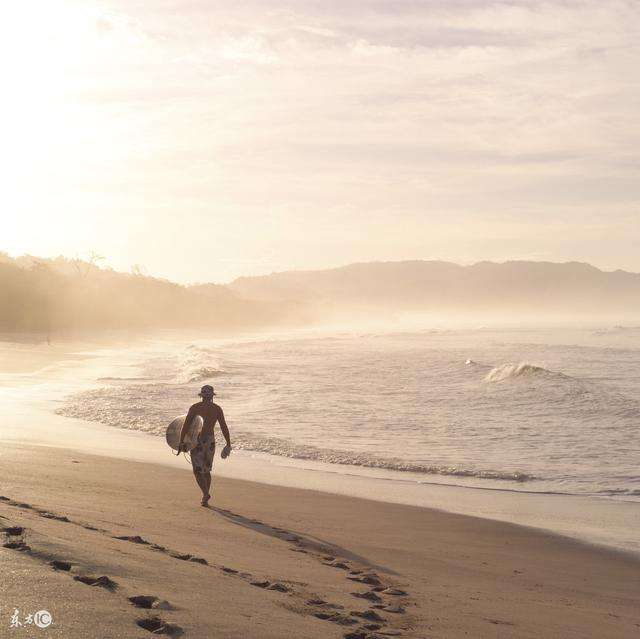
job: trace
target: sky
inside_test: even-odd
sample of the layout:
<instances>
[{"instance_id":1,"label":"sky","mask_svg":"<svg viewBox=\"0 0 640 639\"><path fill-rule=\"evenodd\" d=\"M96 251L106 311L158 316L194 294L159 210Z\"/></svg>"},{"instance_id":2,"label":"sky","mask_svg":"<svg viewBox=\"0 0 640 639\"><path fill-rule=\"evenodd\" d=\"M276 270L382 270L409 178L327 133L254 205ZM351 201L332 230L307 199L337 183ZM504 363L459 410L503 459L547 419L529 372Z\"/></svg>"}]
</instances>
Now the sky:
<instances>
[{"instance_id":1,"label":"sky","mask_svg":"<svg viewBox=\"0 0 640 639\"><path fill-rule=\"evenodd\" d=\"M129 0L35 2L26 0L2 7L0 63L4 89L0 112L3 142L0 250L16 255L83 257L97 252L117 271L137 266L149 274L182 282L225 282L239 276L292 269L325 268L363 260L444 259L466 264L486 259L581 260L606 269L640 270L640 3L635 0L504 0L297 0L293 1Z\"/></svg>"}]
</instances>

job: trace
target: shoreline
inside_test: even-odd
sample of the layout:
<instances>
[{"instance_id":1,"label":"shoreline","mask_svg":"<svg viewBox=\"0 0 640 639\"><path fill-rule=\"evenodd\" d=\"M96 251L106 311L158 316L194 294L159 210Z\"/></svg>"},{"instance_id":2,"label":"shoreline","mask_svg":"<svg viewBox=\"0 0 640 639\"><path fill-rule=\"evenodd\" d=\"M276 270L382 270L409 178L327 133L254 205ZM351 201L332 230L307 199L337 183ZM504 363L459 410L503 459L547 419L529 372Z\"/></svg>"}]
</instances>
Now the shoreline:
<instances>
[{"instance_id":1,"label":"shoreline","mask_svg":"<svg viewBox=\"0 0 640 639\"><path fill-rule=\"evenodd\" d=\"M215 476L227 479L255 482L275 487L292 488L419 508L520 526L599 548L614 550L640 558L640 539L632 536L632 531L640 529L640 504L588 496L525 492L405 480L349 472L352 467L332 468L319 464L314 468L262 453L256 454L241 450L234 451L229 459L223 460L216 456L214 466ZM33 445L164 467L190 471L190 466L183 456L174 456L161 437L139 431L113 428L102 424L51 414L49 401L38 409L32 408L25 416L18 416L12 429L5 428L0 441L7 446Z\"/></svg>"},{"instance_id":2,"label":"shoreline","mask_svg":"<svg viewBox=\"0 0 640 639\"><path fill-rule=\"evenodd\" d=\"M631 531L640 529L640 503L599 497L516 490L432 481L412 476L405 479L397 472L298 460L261 453L236 450L228 461L216 460L216 474L230 478L252 480L276 486L303 488L341 495L415 506L520 525L581 541L592 545L614 548L640 557L640 539L632 538ZM67 348L54 366L51 362L28 378L21 374L4 373L0 379L0 400L4 400L7 414L14 415L14 420L0 431L0 440L7 442L27 442L72 449L82 452L169 466L189 468L186 461L172 457L162 438L139 431L123 429L54 414L57 403L69 393L96 386L96 378L114 373L114 362L93 344L82 343L75 348ZM132 362L118 358L118 368L131 371ZM30 363L36 365L43 360L37 356ZM23 354L30 352L21 345L17 348Z\"/></svg>"}]
</instances>

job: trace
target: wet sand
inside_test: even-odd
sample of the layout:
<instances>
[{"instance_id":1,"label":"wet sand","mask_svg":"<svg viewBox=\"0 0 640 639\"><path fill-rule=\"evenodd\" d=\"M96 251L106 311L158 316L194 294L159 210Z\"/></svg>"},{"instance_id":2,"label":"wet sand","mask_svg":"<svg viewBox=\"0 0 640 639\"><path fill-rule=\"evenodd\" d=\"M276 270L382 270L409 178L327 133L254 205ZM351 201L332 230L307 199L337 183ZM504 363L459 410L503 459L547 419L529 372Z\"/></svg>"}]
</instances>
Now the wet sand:
<instances>
[{"instance_id":1,"label":"wet sand","mask_svg":"<svg viewBox=\"0 0 640 639\"><path fill-rule=\"evenodd\" d=\"M167 636L245 638L317 637L500 638L636 638L640 632L640 562L632 556L518 526L427 509L216 477L213 508L202 508L189 470L85 454L63 449L11 443L0 453L0 511L2 580L0 584L0 637L40 636L73 638L148 637L155 628ZM47 630L8 627L15 608L22 615L46 608L54 618Z\"/></svg>"},{"instance_id":2,"label":"wet sand","mask_svg":"<svg viewBox=\"0 0 640 639\"><path fill-rule=\"evenodd\" d=\"M34 342L25 337L24 341L0 341L0 374L27 375L39 371L50 365L58 364L65 361L82 359L82 357L73 353L66 344L48 344L40 342Z\"/></svg>"}]
</instances>

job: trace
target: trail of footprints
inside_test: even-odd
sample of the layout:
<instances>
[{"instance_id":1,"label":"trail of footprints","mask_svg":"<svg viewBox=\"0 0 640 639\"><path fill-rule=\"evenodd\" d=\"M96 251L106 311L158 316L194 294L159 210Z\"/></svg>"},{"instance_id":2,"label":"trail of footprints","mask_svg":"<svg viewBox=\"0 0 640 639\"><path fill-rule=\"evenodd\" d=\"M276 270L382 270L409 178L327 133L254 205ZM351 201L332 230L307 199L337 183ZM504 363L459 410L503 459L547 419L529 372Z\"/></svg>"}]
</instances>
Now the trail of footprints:
<instances>
[{"instance_id":1,"label":"trail of footprints","mask_svg":"<svg viewBox=\"0 0 640 639\"><path fill-rule=\"evenodd\" d=\"M71 562L59 559L51 558L47 555L33 550L26 542L26 528L19 526L0 527L0 531L4 536L2 547L28 553L33 557L47 562L54 571L73 573L73 566ZM155 615L136 619L136 625L154 634L161 634L176 638L184 634L183 629L174 624L168 622ZM119 590L119 584L106 575L96 576L81 574L74 574L72 579L88 586L101 588L113 593ZM129 602L137 608L170 610L174 608L169 603L154 596L142 596L128 597ZM13 501L0 496L0 500L11 505L35 511L41 516L79 525L95 531L94 527L77 524L65 517L59 517L45 511L43 512L31 505Z\"/></svg>"},{"instance_id":2,"label":"trail of footprints","mask_svg":"<svg viewBox=\"0 0 640 639\"><path fill-rule=\"evenodd\" d=\"M410 620L403 617L409 607L415 608L417 604L410 599L409 593L388 584L374 571L349 560L328 554L331 550L317 542L312 542L281 528L270 526L254 519L248 520L229 511L220 511L238 520L243 520L267 530L273 536L291 544L290 550L306 554L327 566L344 571L346 579L354 586L358 585L368 587L365 592L355 591L349 592L353 597L367 602L369 609L345 611L344 606L326 601L320 598L309 598L294 588L291 582L256 579L251 573L243 572L227 566L210 564L206 559L187 553L181 553L150 541L138 535L112 535L110 531L81 522L77 522L27 503L16 501L1 495L0 500L8 505L33 511L42 517L76 525L121 541L137 544L179 560L203 565L218 570L226 575L243 580L254 587L283 593L303 601L301 607L286 607L296 612L309 615L345 627L344 639L380 639L393 636L401 636L411 630ZM0 528L4 536L3 547L27 553L37 558L47 560L53 570L73 573L73 564L67 561L46 556L33 550L26 542L26 530L19 526ZM182 628L166 621L156 614L135 620L138 626L154 634L162 634L172 637L179 637L185 633ZM135 595L127 598L131 605L137 608L151 610L175 610L169 602L152 595ZM89 586L101 588L115 594L120 586L106 575L98 576L75 574L72 579ZM386 613L397 619L383 616L379 613Z\"/></svg>"}]
</instances>

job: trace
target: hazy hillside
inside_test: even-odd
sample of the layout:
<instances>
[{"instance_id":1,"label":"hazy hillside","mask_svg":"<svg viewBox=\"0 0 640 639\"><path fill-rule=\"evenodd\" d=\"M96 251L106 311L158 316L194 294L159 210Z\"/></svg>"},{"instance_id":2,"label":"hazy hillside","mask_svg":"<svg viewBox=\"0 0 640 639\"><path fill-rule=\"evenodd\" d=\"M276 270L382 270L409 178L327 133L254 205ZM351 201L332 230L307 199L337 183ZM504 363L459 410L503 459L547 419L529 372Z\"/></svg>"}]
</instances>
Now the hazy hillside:
<instances>
[{"instance_id":1,"label":"hazy hillside","mask_svg":"<svg viewBox=\"0 0 640 639\"><path fill-rule=\"evenodd\" d=\"M212 327L224 330L238 330L299 321L296 305L286 305L248 300L226 288L213 285L187 287L166 281L137 274L120 273L86 262L61 258L50 260L28 257L15 260L0 254L0 330L8 332L37 331L50 332L83 329L163 327Z\"/></svg>"},{"instance_id":2,"label":"hazy hillside","mask_svg":"<svg viewBox=\"0 0 640 639\"><path fill-rule=\"evenodd\" d=\"M470 266L434 261L417 261L357 264L321 271L292 271L257 277L242 277L228 285L206 284L185 286L135 273L119 273L92 263L62 258L48 260L25 256L15 260L0 253L0 331L38 331L53 332L78 329L209 327L226 331L327 322L361 317L383 319L406 313L449 313L475 320L485 317L613 317L640 319L640 275L621 271L605 272L583 263L512 262L502 263L483 262Z\"/></svg>"},{"instance_id":3,"label":"hazy hillside","mask_svg":"<svg viewBox=\"0 0 640 639\"><path fill-rule=\"evenodd\" d=\"M312 303L318 308L335 310L394 309L399 311L470 312L508 312L531 315L560 314L578 314L582 316L599 316L621 314L640 317L640 274L619 271L605 272L587 264L574 262L560 263L515 261L503 263L482 262L469 266L437 261L408 261L398 262L355 264L330 270L284 272L261 277L242 277L230 284L229 288L243 296L263 300L296 300Z\"/></svg>"}]
</instances>

